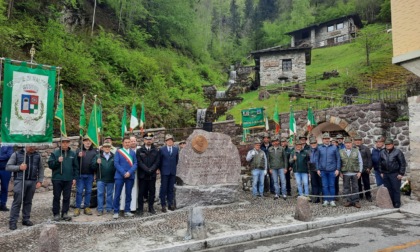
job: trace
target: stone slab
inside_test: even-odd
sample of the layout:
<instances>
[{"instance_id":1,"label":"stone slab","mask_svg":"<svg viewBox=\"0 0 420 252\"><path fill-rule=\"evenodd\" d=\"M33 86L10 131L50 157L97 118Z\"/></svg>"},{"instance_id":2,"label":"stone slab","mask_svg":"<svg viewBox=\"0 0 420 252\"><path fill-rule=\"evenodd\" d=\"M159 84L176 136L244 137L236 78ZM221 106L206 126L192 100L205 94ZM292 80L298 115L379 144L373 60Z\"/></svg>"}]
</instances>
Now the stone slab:
<instances>
[{"instance_id":1,"label":"stone slab","mask_svg":"<svg viewBox=\"0 0 420 252\"><path fill-rule=\"evenodd\" d=\"M177 171L177 175L182 181L183 185L198 186L204 186L222 184L239 184L241 168L240 158L238 150L231 140L230 136L220 133L216 133L199 130L195 130L188 138L186 147L181 151ZM196 148L192 144L196 138L205 138L207 146L203 153L199 153L193 149Z\"/></svg>"},{"instance_id":2,"label":"stone slab","mask_svg":"<svg viewBox=\"0 0 420 252\"><path fill-rule=\"evenodd\" d=\"M188 206L202 206L211 205L228 204L237 201L240 188L240 185L236 184L224 185L202 186L176 186L176 197L177 207L180 208Z\"/></svg>"}]
</instances>

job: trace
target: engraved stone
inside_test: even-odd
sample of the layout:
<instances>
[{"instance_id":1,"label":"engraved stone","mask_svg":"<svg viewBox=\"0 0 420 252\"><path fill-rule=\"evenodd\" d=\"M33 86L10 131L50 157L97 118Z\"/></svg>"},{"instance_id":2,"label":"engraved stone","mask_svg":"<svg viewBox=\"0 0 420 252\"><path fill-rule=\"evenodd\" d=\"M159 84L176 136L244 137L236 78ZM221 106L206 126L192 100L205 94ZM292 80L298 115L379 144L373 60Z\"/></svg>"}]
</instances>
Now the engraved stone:
<instances>
[{"instance_id":1,"label":"engraved stone","mask_svg":"<svg viewBox=\"0 0 420 252\"><path fill-rule=\"evenodd\" d=\"M231 203L237 200L238 193L241 183L241 165L239 153L237 147L232 143L231 139L228 135L200 130L196 130L187 138L187 143L192 142L194 138L200 141L206 138L207 148L204 152L200 153L194 150L193 144L187 144L180 154L177 170L177 177L182 181L181 186L176 186L176 193L177 207L184 207L190 205L205 205L224 204Z\"/></svg>"},{"instance_id":2,"label":"engraved stone","mask_svg":"<svg viewBox=\"0 0 420 252\"><path fill-rule=\"evenodd\" d=\"M310 207L310 205L307 198L302 196L299 196L297 200L296 211L295 209L295 214L294 218L297 220L303 221L307 222L312 220L312 215Z\"/></svg>"},{"instance_id":3,"label":"engraved stone","mask_svg":"<svg viewBox=\"0 0 420 252\"><path fill-rule=\"evenodd\" d=\"M198 135L192 139L191 143L193 150L200 154L206 151L206 150L208 146L208 142L206 138L202 135Z\"/></svg>"},{"instance_id":4,"label":"engraved stone","mask_svg":"<svg viewBox=\"0 0 420 252\"><path fill-rule=\"evenodd\" d=\"M56 225L46 225L42 230L39 239L39 250L37 251L44 252L56 252L60 251L58 229Z\"/></svg>"}]
</instances>

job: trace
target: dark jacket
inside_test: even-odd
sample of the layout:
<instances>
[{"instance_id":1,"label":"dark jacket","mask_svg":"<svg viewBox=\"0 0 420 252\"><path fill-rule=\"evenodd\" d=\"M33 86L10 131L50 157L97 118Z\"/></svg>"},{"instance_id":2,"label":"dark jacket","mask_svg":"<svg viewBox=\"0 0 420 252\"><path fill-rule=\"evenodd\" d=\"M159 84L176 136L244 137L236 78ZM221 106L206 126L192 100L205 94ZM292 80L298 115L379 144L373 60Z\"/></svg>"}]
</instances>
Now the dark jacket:
<instances>
[{"instance_id":1,"label":"dark jacket","mask_svg":"<svg viewBox=\"0 0 420 252\"><path fill-rule=\"evenodd\" d=\"M160 161L160 155L159 151L156 146L152 144L150 150L148 151L145 145L141 146L141 148L137 149L136 154L138 165L138 179L144 179L148 180L157 178L156 177L156 172L159 167Z\"/></svg>"},{"instance_id":2,"label":"dark jacket","mask_svg":"<svg viewBox=\"0 0 420 252\"><path fill-rule=\"evenodd\" d=\"M287 156L287 162L288 160L287 168L291 167L290 163L289 162L290 154L294 152L294 148L289 148L287 145L284 149Z\"/></svg>"},{"instance_id":3,"label":"dark jacket","mask_svg":"<svg viewBox=\"0 0 420 252\"><path fill-rule=\"evenodd\" d=\"M277 149L273 146L271 146L268 150L268 155L267 155L269 167L271 169L283 169L288 168L288 164L287 155L284 149L280 146L279 145Z\"/></svg>"},{"instance_id":4,"label":"dark jacket","mask_svg":"<svg viewBox=\"0 0 420 252\"><path fill-rule=\"evenodd\" d=\"M380 153L380 158L379 169L381 173L397 173L401 175L404 175L406 170L407 164L403 153L399 149L393 148L389 153L388 150L385 150Z\"/></svg>"},{"instance_id":5,"label":"dark jacket","mask_svg":"<svg viewBox=\"0 0 420 252\"><path fill-rule=\"evenodd\" d=\"M79 164L80 168L79 175L93 175L95 170L92 166L92 159L96 158L96 157L98 154L98 150L91 145L89 149L87 151L86 148L83 146L82 148L83 156L82 158L78 156L78 155L81 150L79 149L76 150L77 157ZM81 167L80 165L81 163Z\"/></svg>"},{"instance_id":6,"label":"dark jacket","mask_svg":"<svg viewBox=\"0 0 420 252\"><path fill-rule=\"evenodd\" d=\"M362 158L363 164L363 171L361 172L366 172L367 169L371 169L372 167L372 163L371 152L369 148L364 145L359 145L361 146L355 146L358 148Z\"/></svg>"},{"instance_id":7,"label":"dark jacket","mask_svg":"<svg viewBox=\"0 0 420 252\"><path fill-rule=\"evenodd\" d=\"M0 149L0 170L5 170L7 163L9 159L13 153L14 150L12 146L2 146Z\"/></svg>"},{"instance_id":8,"label":"dark jacket","mask_svg":"<svg viewBox=\"0 0 420 252\"><path fill-rule=\"evenodd\" d=\"M379 171L380 154L383 150L384 152L384 148L379 149L375 147L371 149L372 167L373 165L374 170Z\"/></svg>"},{"instance_id":9,"label":"dark jacket","mask_svg":"<svg viewBox=\"0 0 420 252\"><path fill-rule=\"evenodd\" d=\"M265 146L263 142L261 142L261 146L260 149L263 150L267 158L268 156L268 151L271 146L272 148L272 144L270 142L267 148L266 146Z\"/></svg>"},{"instance_id":10,"label":"dark jacket","mask_svg":"<svg viewBox=\"0 0 420 252\"><path fill-rule=\"evenodd\" d=\"M293 168L293 172L298 173L308 173L308 168L309 156L307 151L305 150L298 151L300 152L295 151L292 153L291 153L289 161L292 168ZM297 159L295 160L294 161L294 157L295 155Z\"/></svg>"},{"instance_id":11,"label":"dark jacket","mask_svg":"<svg viewBox=\"0 0 420 252\"><path fill-rule=\"evenodd\" d=\"M101 152L101 154L96 155L96 157L92 159L92 163L91 167L96 170L96 179L103 182L108 183L113 183L115 182L114 178L116 170L114 164L114 154L110 151L110 156L108 160L106 160L105 155L104 157L103 152ZM96 162L98 158L101 158L101 163L100 165Z\"/></svg>"},{"instance_id":12,"label":"dark jacket","mask_svg":"<svg viewBox=\"0 0 420 252\"><path fill-rule=\"evenodd\" d=\"M316 163L318 159L318 148L316 147L317 148L312 148L308 151L309 157L310 155L309 163L309 167L310 171L316 171Z\"/></svg>"},{"instance_id":13,"label":"dark jacket","mask_svg":"<svg viewBox=\"0 0 420 252\"><path fill-rule=\"evenodd\" d=\"M27 152L25 161L25 153L24 149L22 149L13 153L9 160L7 164L6 170L10 171L14 173L14 180L22 180L23 176L23 171L20 170L20 166L23 162L27 164L27 168L25 171L25 180L31 180L39 182L43 182L44 176L44 168L42 165L42 161L41 156L38 152L28 153Z\"/></svg>"},{"instance_id":14,"label":"dark jacket","mask_svg":"<svg viewBox=\"0 0 420 252\"><path fill-rule=\"evenodd\" d=\"M318 146L318 158L316 166L317 170L326 171L332 171L339 170L340 172L341 166L341 160L338 149L336 146L332 145L331 144L327 146L323 144Z\"/></svg>"},{"instance_id":15,"label":"dark jacket","mask_svg":"<svg viewBox=\"0 0 420 252\"><path fill-rule=\"evenodd\" d=\"M67 151L61 150L61 148L54 151L50 156L48 161L48 165L51 170L52 168L52 180L72 181L72 180L76 179L79 174L79 166L77 157L76 153L69 148ZM64 158L62 165L58 160L59 156L63 156Z\"/></svg>"},{"instance_id":16,"label":"dark jacket","mask_svg":"<svg viewBox=\"0 0 420 252\"><path fill-rule=\"evenodd\" d=\"M172 154L169 153L168 150L167 146L162 146L160 149L160 167L161 175L176 175L177 170L177 166L179 158L179 150L176 146L172 146Z\"/></svg>"}]
</instances>

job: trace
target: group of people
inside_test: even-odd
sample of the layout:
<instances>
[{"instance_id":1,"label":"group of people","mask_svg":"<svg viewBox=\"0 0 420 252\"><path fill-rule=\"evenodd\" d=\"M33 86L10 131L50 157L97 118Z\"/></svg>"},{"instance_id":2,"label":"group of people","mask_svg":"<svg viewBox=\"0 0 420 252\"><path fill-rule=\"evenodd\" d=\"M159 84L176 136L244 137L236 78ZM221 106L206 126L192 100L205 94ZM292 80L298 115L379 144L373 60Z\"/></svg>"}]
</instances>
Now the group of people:
<instances>
[{"instance_id":1,"label":"group of people","mask_svg":"<svg viewBox=\"0 0 420 252\"><path fill-rule=\"evenodd\" d=\"M274 136L272 140L268 133L264 133L262 142L257 138L254 143L254 148L247 153L246 159L250 165L253 179L252 186L252 194L254 198L263 197L264 192L270 191L274 196L275 201L281 197L286 200L287 196L291 196L290 173L294 175L299 196L304 196L314 203L320 203L324 206L336 207L336 200L339 193L339 178L343 178L343 193L346 199L343 205L347 207L353 206L361 208L360 200L366 197L367 201L372 201L370 182L370 172L374 172L377 186L384 185L388 190L394 207L399 208L401 204L400 195L401 180L405 173L407 164L404 156L400 149L395 148L393 139L380 137L375 142L375 146L370 149L363 144L363 138L358 135L352 138L348 137L344 138L340 133L334 139L327 133L322 134L322 143L319 145L315 137L309 137L309 144L306 136L299 136L294 145L289 147L287 139ZM309 192L309 182L311 186L311 199Z\"/></svg>"},{"instance_id":2,"label":"group of people","mask_svg":"<svg viewBox=\"0 0 420 252\"><path fill-rule=\"evenodd\" d=\"M62 137L60 147L52 152L48 160L48 167L52 170L53 200L52 209L54 221L69 221L73 218L69 215L71 188L76 185L76 197L73 217L80 216L83 198L83 213L87 215L93 215L90 205L93 183L97 181L97 215L112 214L114 219L118 219L120 210L124 211L124 217L132 217L136 213L142 216L144 199L147 199L148 211L153 214L157 213L154 208L157 174L161 174L160 201L162 212L176 209L174 195L174 189L176 173L180 149L185 146L185 141L181 141L178 146L174 146L174 138L169 134L165 136L165 145L160 148L154 145L154 133L148 133L143 136L144 144L137 147L137 140L134 136L130 137L123 137L122 148L115 148L112 144L112 137L106 137L102 146L98 149L93 147L92 142L87 136L83 137L81 148L74 151L70 147L70 138ZM44 177L44 168L42 164L42 158L34 146L27 146L15 152L13 146L2 146L0 156L0 176L1 182L0 211L9 211L6 206L8 187L12 171L14 179L14 189L13 202L10 210L9 230L16 230L21 207L22 205L22 225L33 226L30 217L33 197L36 189L42 185Z\"/></svg>"}]
</instances>

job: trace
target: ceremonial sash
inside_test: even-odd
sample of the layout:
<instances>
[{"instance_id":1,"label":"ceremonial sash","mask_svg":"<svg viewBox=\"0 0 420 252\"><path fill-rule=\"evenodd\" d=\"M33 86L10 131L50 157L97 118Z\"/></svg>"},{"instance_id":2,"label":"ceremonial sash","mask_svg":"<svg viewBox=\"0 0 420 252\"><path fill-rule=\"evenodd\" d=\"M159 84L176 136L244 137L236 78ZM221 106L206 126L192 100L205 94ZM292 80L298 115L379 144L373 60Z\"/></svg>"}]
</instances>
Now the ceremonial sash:
<instances>
[{"instance_id":1,"label":"ceremonial sash","mask_svg":"<svg viewBox=\"0 0 420 252\"><path fill-rule=\"evenodd\" d=\"M118 152L123 156L125 160L129 163L130 167L133 166L133 162L132 157L125 149L121 148L122 149L118 149Z\"/></svg>"}]
</instances>

